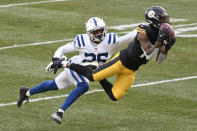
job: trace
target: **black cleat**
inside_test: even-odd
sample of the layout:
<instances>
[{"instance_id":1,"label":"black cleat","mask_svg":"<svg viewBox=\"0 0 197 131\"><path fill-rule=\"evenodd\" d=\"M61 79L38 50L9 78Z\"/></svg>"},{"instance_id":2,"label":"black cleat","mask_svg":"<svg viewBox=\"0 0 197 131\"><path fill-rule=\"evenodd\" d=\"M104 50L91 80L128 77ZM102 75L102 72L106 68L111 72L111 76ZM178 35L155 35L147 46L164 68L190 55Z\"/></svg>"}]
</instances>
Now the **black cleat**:
<instances>
[{"instance_id":1,"label":"black cleat","mask_svg":"<svg viewBox=\"0 0 197 131\"><path fill-rule=\"evenodd\" d=\"M25 101L26 99L26 102L29 102L29 99L27 95L26 97L26 93L29 89L25 87L21 87L18 101L17 102L17 106L20 107L21 107L21 106L24 100Z\"/></svg>"},{"instance_id":2,"label":"black cleat","mask_svg":"<svg viewBox=\"0 0 197 131\"><path fill-rule=\"evenodd\" d=\"M62 119L63 115L64 112L58 111L57 111L51 115L51 118L59 124L61 124Z\"/></svg>"}]
</instances>

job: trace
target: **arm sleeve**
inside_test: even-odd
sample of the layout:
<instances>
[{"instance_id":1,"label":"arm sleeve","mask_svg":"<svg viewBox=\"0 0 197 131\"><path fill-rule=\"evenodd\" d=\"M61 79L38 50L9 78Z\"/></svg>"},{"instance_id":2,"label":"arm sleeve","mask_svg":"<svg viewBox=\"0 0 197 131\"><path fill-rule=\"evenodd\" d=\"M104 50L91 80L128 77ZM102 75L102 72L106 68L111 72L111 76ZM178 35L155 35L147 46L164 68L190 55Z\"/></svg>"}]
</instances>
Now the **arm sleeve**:
<instances>
[{"instance_id":1,"label":"arm sleeve","mask_svg":"<svg viewBox=\"0 0 197 131\"><path fill-rule=\"evenodd\" d=\"M146 60L150 60L158 53L159 49L160 48L155 48L150 55L147 55L146 51L141 47L141 48L143 51L146 58Z\"/></svg>"},{"instance_id":2,"label":"arm sleeve","mask_svg":"<svg viewBox=\"0 0 197 131\"><path fill-rule=\"evenodd\" d=\"M54 56L55 57L60 57L64 54L76 51L78 50L73 46L73 42L71 42L67 44L58 48L55 53Z\"/></svg>"},{"instance_id":3,"label":"arm sleeve","mask_svg":"<svg viewBox=\"0 0 197 131\"><path fill-rule=\"evenodd\" d=\"M115 47L115 49L119 48L121 46L128 44L133 41L134 41L134 37L135 38L137 34L137 30L136 29L123 36L119 37L118 42Z\"/></svg>"},{"instance_id":4,"label":"arm sleeve","mask_svg":"<svg viewBox=\"0 0 197 131\"><path fill-rule=\"evenodd\" d=\"M166 55L162 53L160 53L157 58L156 60L157 64L159 64L163 62L166 58Z\"/></svg>"}]
</instances>

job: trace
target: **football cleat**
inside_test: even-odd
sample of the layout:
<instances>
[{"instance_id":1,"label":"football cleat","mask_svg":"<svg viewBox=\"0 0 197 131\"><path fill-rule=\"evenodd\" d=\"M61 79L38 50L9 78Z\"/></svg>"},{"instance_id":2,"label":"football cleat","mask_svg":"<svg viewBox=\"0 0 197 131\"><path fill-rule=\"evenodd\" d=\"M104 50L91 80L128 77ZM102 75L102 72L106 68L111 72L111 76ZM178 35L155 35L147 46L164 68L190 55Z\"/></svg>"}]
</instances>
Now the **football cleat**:
<instances>
[{"instance_id":1,"label":"football cleat","mask_svg":"<svg viewBox=\"0 0 197 131\"><path fill-rule=\"evenodd\" d=\"M61 109L60 109L54 113L51 115L51 118L59 124L61 124L62 119L63 115L64 112L62 112L64 111ZM61 110L62 110L63 111L61 111L58 111Z\"/></svg>"},{"instance_id":2,"label":"football cleat","mask_svg":"<svg viewBox=\"0 0 197 131\"><path fill-rule=\"evenodd\" d=\"M29 101L29 99L27 95L26 97L26 93L29 89L25 87L21 87L18 101L17 102L17 106L20 107L21 107L21 106L24 100L25 101L26 101L27 104Z\"/></svg>"}]
</instances>

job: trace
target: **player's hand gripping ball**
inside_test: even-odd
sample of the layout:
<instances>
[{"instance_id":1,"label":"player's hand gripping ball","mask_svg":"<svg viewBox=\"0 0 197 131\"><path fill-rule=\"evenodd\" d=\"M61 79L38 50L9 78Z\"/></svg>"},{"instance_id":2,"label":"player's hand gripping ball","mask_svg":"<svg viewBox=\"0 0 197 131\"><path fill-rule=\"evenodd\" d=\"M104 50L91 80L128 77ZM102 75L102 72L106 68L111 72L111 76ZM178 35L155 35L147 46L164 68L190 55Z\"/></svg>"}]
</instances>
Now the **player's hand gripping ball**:
<instances>
[{"instance_id":1,"label":"player's hand gripping ball","mask_svg":"<svg viewBox=\"0 0 197 131\"><path fill-rule=\"evenodd\" d=\"M165 28L168 29L169 33L169 39L163 43L164 45L162 45L159 51L159 52L163 52L162 53L167 55L167 51L165 49L165 45L167 44L168 44L170 38L174 38L175 37L175 33L173 27L172 29L172 25L171 27L168 23L162 23L160 27L160 31Z\"/></svg>"},{"instance_id":2,"label":"player's hand gripping ball","mask_svg":"<svg viewBox=\"0 0 197 131\"><path fill-rule=\"evenodd\" d=\"M162 23L160 27L160 31L165 28L167 28L169 32L169 37L175 37L175 33L173 27L172 29L172 25L171 27L168 23Z\"/></svg>"}]
</instances>

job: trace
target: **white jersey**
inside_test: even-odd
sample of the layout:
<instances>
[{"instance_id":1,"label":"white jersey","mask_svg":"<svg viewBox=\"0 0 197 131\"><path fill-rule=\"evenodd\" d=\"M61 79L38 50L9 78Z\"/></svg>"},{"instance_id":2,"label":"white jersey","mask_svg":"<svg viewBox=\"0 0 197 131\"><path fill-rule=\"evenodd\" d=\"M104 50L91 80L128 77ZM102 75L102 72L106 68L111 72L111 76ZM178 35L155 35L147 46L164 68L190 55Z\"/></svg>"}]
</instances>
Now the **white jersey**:
<instances>
[{"instance_id":1,"label":"white jersey","mask_svg":"<svg viewBox=\"0 0 197 131\"><path fill-rule=\"evenodd\" d=\"M78 51L79 53L78 55L71 58L70 61L70 62L79 64L82 63L97 61L99 63L103 63L110 59L115 50L119 48L121 46L127 43L127 44L133 40L136 34L136 31L133 31L126 35L121 37L114 33L108 33L102 42L98 44L92 43L88 35L86 34L81 34L76 36L73 42L69 43L64 46L60 47L56 52L54 56L55 57L59 57L66 53L72 52L74 51Z\"/></svg>"},{"instance_id":2,"label":"white jersey","mask_svg":"<svg viewBox=\"0 0 197 131\"><path fill-rule=\"evenodd\" d=\"M71 58L72 61L70 62L79 63L83 63L97 61L99 63L103 63L110 59L112 55L114 49L118 43L118 35L117 35L114 33L108 33L107 35L102 42L98 44L92 43L91 43L90 39L87 34L85 34L77 35L73 43L73 46L79 51L79 55Z\"/></svg>"},{"instance_id":3,"label":"white jersey","mask_svg":"<svg viewBox=\"0 0 197 131\"><path fill-rule=\"evenodd\" d=\"M54 57L60 57L65 54L68 53L77 51L80 53L77 55L72 57L69 61L73 63L82 64L80 63L94 62L103 63L110 59L113 53L121 46L125 44L129 44L135 38L137 31L135 30L121 37L114 33L108 33L104 39L101 43L97 44L91 42L90 39L87 34L81 34L76 36L73 42L71 42L61 47L55 52ZM63 89L72 86L72 85L77 86L78 83L83 82L89 83L89 80L79 74L68 68L65 68L63 72L58 75L55 79L55 81L59 89Z\"/></svg>"}]
</instances>

